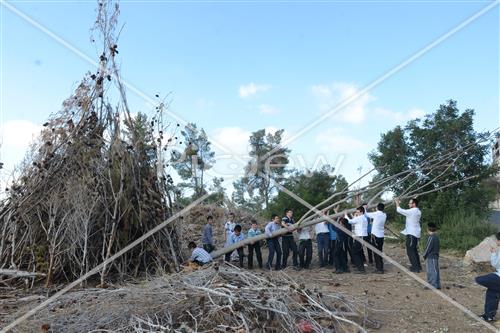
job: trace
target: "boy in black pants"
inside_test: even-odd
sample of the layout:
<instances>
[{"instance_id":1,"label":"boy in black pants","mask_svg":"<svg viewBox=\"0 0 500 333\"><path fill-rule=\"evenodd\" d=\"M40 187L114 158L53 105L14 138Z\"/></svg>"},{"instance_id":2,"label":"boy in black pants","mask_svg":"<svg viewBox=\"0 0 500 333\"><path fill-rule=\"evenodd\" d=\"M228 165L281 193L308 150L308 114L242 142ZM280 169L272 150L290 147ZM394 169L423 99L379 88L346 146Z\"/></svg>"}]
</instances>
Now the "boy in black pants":
<instances>
[{"instance_id":1,"label":"boy in black pants","mask_svg":"<svg viewBox=\"0 0 500 333\"><path fill-rule=\"evenodd\" d=\"M286 268L288 257L291 250L292 253L292 260L294 268L298 268L298 252L296 244L294 239L293 232L290 232L282 236L282 250L283 254L281 267L282 269ZM282 219L282 223L281 223L283 227L287 228L295 224L293 217L293 210L287 208L285 211L285 215Z\"/></svg>"},{"instance_id":2,"label":"boy in black pants","mask_svg":"<svg viewBox=\"0 0 500 333\"><path fill-rule=\"evenodd\" d=\"M340 274L345 273L350 271L347 264L347 255L349 244L349 239L352 238L340 229L334 226L336 229L337 235L337 239L335 243L335 269L336 269L335 273ZM349 224L347 219L343 218L339 218L339 222L343 227L348 228Z\"/></svg>"},{"instance_id":3,"label":"boy in black pants","mask_svg":"<svg viewBox=\"0 0 500 333\"><path fill-rule=\"evenodd\" d=\"M262 257L261 250L260 242L258 241L248 245L248 268L251 269L253 268L253 252L255 251L256 256L259 267L260 268L262 269L263 267ZM254 220L252 220L252 225L248 232L247 233L247 237L250 238L257 236L261 234L261 232L257 225L257 222Z\"/></svg>"},{"instance_id":4,"label":"boy in black pants","mask_svg":"<svg viewBox=\"0 0 500 333\"><path fill-rule=\"evenodd\" d=\"M309 226L299 229L299 258L300 268L305 269L309 269L312 258L312 242L310 234L310 228Z\"/></svg>"},{"instance_id":5,"label":"boy in black pants","mask_svg":"<svg viewBox=\"0 0 500 333\"><path fill-rule=\"evenodd\" d=\"M239 242L245 239L244 235L241 231L242 229L240 225L235 225L233 233L229 236L228 246L230 246ZM239 257L239 264L241 268L243 268L244 252L243 247L240 247L236 249ZM231 255L233 251L230 252L225 254L225 261L229 262L231 259Z\"/></svg>"},{"instance_id":6,"label":"boy in black pants","mask_svg":"<svg viewBox=\"0 0 500 333\"><path fill-rule=\"evenodd\" d=\"M430 222L428 225L428 236L427 243L425 251L423 255L424 260L426 260L427 282L433 286L437 289L440 289L439 259L439 238L437 234L437 227L435 223Z\"/></svg>"}]
</instances>

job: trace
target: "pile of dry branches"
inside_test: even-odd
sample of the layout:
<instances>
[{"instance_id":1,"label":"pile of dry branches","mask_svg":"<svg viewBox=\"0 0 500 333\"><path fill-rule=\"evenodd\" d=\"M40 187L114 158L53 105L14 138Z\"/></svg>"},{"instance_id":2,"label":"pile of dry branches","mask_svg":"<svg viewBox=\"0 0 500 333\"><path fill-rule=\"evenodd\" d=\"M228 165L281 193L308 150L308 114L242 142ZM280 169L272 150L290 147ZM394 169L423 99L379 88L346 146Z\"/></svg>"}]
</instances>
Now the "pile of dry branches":
<instances>
[{"instance_id":1,"label":"pile of dry branches","mask_svg":"<svg viewBox=\"0 0 500 333\"><path fill-rule=\"evenodd\" d=\"M127 104L126 96L115 59L118 50L114 33L117 23L118 8L106 3L99 5L95 30L103 44L98 70L83 79L72 96L63 103L63 108L46 122L39 138L33 145L0 206L0 268L45 273L47 285L54 281L71 281L81 276L98 264L172 215L173 189L171 177L164 172L162 156L172 142L167 133L174 136L178 126L165 125L163 121L164 103L159 100L154 117L149 120L143 115L132 116ZM109 266L102 269L100 278L102 286L110 272L121 277L159 270L177 271L179 258L179 244L175 226L170 225L124 255ZM115 86L121 99L113 108L108 101L109 90Z\"/></svg>"},{"instance_id":2,"label":"pile of dry branches","mask_svg":"<svg viewBox=\"0 0 500 333\"><path fill-rule=\"evenodd\" d=\"M42 327L50 328L54 331L81 332L110 329L122 332L196 332L200 331L233 332L365 332L363 326L372 328L379 325L368 317L369 310L364 301L345 294L307 289L304 285L298 284L282 271L265 275L239 269L231 265L225 263L220 265L216 264L188 273L172 274L162 278L157 278L141 285L131 285L112 290L90 289L68 293L42 311L35 317L20 325L17 329L21 331L27 331Z\"/></svg>"}]
</instances>

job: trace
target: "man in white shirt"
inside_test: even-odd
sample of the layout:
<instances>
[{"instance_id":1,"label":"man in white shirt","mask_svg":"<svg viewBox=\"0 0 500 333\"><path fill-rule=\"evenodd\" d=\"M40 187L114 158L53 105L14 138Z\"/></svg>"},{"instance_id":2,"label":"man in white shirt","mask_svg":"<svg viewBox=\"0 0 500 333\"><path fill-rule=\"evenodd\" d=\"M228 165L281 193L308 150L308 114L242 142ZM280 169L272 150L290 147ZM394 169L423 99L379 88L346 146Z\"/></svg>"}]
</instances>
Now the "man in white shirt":
<instances>
[{"instance_id":1,"label":"man in white shirt","mask_svg":"<svg viewBox=\"0 0 500 333\"><path fill-rule=\"evenodd\" d=\"M363 262L363 246L358 240L368 235L367 231L368 221L365 215L365 210L363 206L357 208L355 213L355 217L351 219L346 215L345 216L349 223L354 226L354 239L352 247L352 260L357 269L354 273L359 273L363 274L366 273Z\"/></svg>"},{"instance_id":2,"label":"man in white shirt","mask_svg":"<svg viewBox=\"0 0 500 333\"><path fill-rule=\"evenodd\" d=\"M384 241L384 230L385 224L387 217L384 212L385 206L382 202L377 205L377 212L371 212L365 213L369 218L373 220L371 232L371 244L377 248L378 250L382 252L383 245ZM374 258L376 269L375 273L382 274L384 273L382 257L375 253L374 254Z\"/></svg>"},{"instance_id":3,"label":"man in white shirt","mask_svg":"<svg viewBox=\"0 0 500 333\"><path fill-rule=\"evenodd\" d=\"M414 198L409 200L409 209L402 209L400 206L400 202L397 198L395 201L398 213L406 217L405 228L401 233L406 235L406 249L409 260L411 265L410 270L415 273L419 273L422 269L419 256L418 249L418 242L421 236L421 228L420 224L421 212L418 206L418 200Z\"/></svg>"},{"instance_id":4,"label":"man in white shirt","mask_svg":"<svg viewBox=\"0 0 500 333\"><path fill-rule=\"evenodd\" d=\"M320 267L325 267L327 263L328 259L329 241L329 231L327 221L315 224L315 229L319 260Z\"/></svg>"}]
</instances>

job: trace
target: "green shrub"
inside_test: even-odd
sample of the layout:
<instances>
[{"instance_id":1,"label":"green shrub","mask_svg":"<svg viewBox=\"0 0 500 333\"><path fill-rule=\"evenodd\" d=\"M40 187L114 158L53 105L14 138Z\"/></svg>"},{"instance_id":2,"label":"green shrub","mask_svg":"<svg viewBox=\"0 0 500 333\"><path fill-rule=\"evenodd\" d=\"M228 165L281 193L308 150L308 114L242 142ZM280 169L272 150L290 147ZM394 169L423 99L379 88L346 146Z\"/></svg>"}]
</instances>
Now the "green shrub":
<instances>
[{"instance_id":1,"label":"green shrub","mask_svg":"<svg viewBox=\"0 0 500 333\"><path fill-rule=\"evenodd\" d=\"M437 225L439 228L438 233L440 240L440 245L441 249L446 249L455 250L463 254L471 248L477 245L485 238L498 232L498 227L479 218L474 214L464 212L459 210L447 215L443 216L443 222ZM421 247L424 248L427 240L427 227L426 223L422 223L422 238Z\"/></svg>"}]
</instances>

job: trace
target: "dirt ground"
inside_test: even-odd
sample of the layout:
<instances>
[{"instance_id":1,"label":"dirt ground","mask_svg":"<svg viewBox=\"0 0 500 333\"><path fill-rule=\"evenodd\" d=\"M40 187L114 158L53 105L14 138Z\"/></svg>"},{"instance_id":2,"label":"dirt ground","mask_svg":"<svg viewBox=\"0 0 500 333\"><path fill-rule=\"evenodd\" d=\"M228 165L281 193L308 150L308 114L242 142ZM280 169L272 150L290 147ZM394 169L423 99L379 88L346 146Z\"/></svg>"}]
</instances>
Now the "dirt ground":
<instances>
[{"instance_id":1,"label":"dirt ground","mask_svg":"<svg viewBox=\"0 0 500 333\"><path fill-rule=\"evenodd\" d=\"M380 328L366 328L370 332L472 332L490 332L490 330L466 315L460 310L449 303L431 290L425 290L423 286L390 264L385 264L386 273L382 275L369 273L374 269L370 264L367 268L368 275L359 275L350 273L344 274L334 274L332 267L318 268L317 257L314 253L312 269L308 270L296 271L289 267L284 271L296 281L304 283L308 288L349 294L365 301L370 313L370 318L376 320L380 324ZM447 295L477 314L481 314L484 300L484 289L474 283L474 278L478 273L471 272L469 267L464 267L460 258L444 253L440 260L442 291ZM0 296L0 327L4 326L14 318L35 306L40 301L33 295L31 300L26 300L15 306L1 306ZM405 266L409 263L401 243L387 243L384 248L384 252ZM259 274L281 274L278 272L254 269ZM32 332L43 332L39 326ZM267 257L267 250L263 251L264 261ZM418 275L425 279L425 271Z\"/></svg>"},{"instance_id":2,"label":"dirt ground","mask_svg":"<svg viewBox=\"0 0 500 333\"><path fill-rule=\"evenodd\" d=\"M287 273L298 281L327 290L333 290L366 299L367 304L373 309L373 318L380 322L380 329L368 329L369 332L392 332L396 333L413 332L488 332L492 331L475 321L431 290L425 290L422 285L392 265L384 263L385 275L372 274L360 275L351 273L338 275L333 273L332 267L318 268L316 256L312 259L315 264L311 270L296 271L287 268ZM440 268L442 289L441 291L476 314L481 314L483 309L484 295L484 288L474 283L474 279L479 273L471 272L471 268L463 266L461 258L451 255L443 254L440 259ZM409 262L404 249L401 244L393 243L384 245L384 251L395 260L407 267ZM425 280L426 276L425 271L417 274ZM366 269L370 273L374 268L370 264Z\"/></svg>"}]
</instances>

